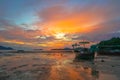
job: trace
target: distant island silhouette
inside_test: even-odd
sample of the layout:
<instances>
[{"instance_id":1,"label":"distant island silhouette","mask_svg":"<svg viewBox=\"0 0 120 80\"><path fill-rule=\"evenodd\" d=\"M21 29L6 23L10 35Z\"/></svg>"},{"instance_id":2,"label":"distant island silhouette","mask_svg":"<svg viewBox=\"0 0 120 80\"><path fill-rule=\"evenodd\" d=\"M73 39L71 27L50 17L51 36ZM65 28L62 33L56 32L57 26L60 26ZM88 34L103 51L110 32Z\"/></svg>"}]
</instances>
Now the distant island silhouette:
<instances>
[{"instance_id":1,"label":"distant island silhouette","mask_svg":"<svg viewBox=\"0 0 120 80\"><path fill-rule=\"evenodd\" d=\"M0 50L14 50L14 49L10 47L0 46Z\"/></svg>"},{"instance_id":2,"label":"distant island silhouette","mask_svg":"<svg viewBox=\"0 0 120 80\"><path fill-rule=\"evenodd\" d=\"M100 54L109 54L116 55L120 55L120 38L119 37L115 37L109 40L107 40L101 41L98 45L97 53L98 52Z\"/></svg>"},{"instance_id":3,"label":"distant island silhouette","mask_svg":"<svg viewBox=\"0 0 120 80\"><path fill-rule=\"evenodd\" d=\"M114 37L109 40L106 40L102 41L97 45L101 46L106 45L112 46L111 45L113 46L114 45L120 45L120 38L118 37Z\"/></svg>"},{"instance_id":4,"label":"distant island silhouette","mask_svg":"<svg viewBox=\"0 0 120 80\"><path fill-rule=\"evenodd\" d=\"M50 49L53 50L74 50L70 48L62 48L64 49L59 48L57 49Z\"/></svg>"}]
</instances>

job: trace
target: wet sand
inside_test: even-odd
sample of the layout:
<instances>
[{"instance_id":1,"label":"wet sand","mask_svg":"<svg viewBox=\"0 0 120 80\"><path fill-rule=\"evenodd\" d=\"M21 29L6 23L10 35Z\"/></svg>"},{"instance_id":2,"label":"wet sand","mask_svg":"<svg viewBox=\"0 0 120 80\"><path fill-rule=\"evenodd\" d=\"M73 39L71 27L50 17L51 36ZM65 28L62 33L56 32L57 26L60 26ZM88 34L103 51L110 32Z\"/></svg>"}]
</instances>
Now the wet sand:
<instances>
[{"instance_id":1,"label":"wet sand","mask_svg":"<svg viewBox=\"0 0 120 80\"><path fill-rule=\"evenodd\" d=\"M0 80L120 80L119 73L120 75L120 57L114 56L113 57L109 56L97 56L94 61L86 61L74 62L74 57L75 57L74 53L60 52L54 53L30 53L20 54L16 54L12 56L0 56Z\"/></svg>"}]
</instances>

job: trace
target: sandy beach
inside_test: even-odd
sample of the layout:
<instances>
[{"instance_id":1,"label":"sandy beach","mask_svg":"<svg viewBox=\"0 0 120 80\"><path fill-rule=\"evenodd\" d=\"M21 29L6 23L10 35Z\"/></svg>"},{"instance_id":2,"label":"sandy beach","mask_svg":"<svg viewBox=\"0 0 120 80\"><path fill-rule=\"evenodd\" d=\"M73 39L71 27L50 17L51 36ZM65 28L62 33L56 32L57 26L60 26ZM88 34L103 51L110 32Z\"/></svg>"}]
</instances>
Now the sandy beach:
<instances>
[{"instance_id":1,"label":"sandy beach","mask_svg":"<svg viewBox=\"0 0 120 80\"><path fill-rule=\"evenodd\" d=\"M8 56L0 56L0 80L120 80L119 73L120 75L120 57L118 56L97 56L94 61L83 61L75 62L74 59L75 56L74 53L64 52L56 52L54 53L26 53L22 54L14 53L14 55Z\"/></svg>"}]
</instances>

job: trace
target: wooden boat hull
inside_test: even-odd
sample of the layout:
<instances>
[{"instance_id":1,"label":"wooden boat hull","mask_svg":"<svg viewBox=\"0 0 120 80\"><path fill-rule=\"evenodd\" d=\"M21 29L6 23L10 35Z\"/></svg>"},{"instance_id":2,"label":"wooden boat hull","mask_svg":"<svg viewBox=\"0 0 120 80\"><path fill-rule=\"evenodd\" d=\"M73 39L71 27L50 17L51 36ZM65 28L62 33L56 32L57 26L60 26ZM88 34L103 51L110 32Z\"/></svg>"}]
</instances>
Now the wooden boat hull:
<instances>
[{"instance_id":1,"label":"wooden boat hull","mask_svg":"<svg viewBox=\"0 0 120 80\"><path fill-rule=\"evenodd\" d=\"M94 53L76 53L75 59L78 60L93 60L94 58Z\"/></svg>"}]
</instances>

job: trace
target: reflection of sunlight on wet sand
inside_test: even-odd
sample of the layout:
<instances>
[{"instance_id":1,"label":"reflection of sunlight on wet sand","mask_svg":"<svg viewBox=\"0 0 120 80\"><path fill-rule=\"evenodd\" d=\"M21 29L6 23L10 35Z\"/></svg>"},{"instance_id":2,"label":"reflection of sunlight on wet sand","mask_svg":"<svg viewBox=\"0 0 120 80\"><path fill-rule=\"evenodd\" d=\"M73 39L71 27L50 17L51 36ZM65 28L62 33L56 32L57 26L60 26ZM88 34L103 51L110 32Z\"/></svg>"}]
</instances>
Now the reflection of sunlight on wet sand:
<instances>
[{"instance_id":1,"label":"reflection of sunlight on wet sand","mask_svg":"<svg viewBox=\"0 0 120 80\"><path fill-rule=\"evenodd\" d=\"M55 64L57 65L53 65L51 69L49 79L52 80L93 80L91 76L90 77L91 73L90 75L91 69L88 69L88 72L86 69L85 73L86 71L86 75L84 72L83 74L84 70L78 70L80 71L75 70L75 68L69 65Z\"/></svg>"},{"instance_id":2,"label":"reflection of sunlight on wet sand","mask_svg":"<svg viewBox=\"0 0 120 80\"><path fill-rule=\"evenodd\" d=\"M70 68L66 68L67 72L68 71L70 79L68 80L84 80L82 76L80 76L78 72L77 72L73 69L69 67Z\"/></svg>"},{"instance_id":3,"label":"reflection of sunlight on wet sand","mask_svg":"<svg viewBox=\"0 0 120 80\"><path fill-rule=\"evenodd\" d=\"M55 54L55 55L50 58L52 58L56 59L56 64L51 66L50 77L49 75L49 80L93 80L91 76L91 69L89 69L89 68L85 70L82 68L78 68L78 69L77 71L76 67L70 64L67 63L70 62L66 60L66 56L65 58L64 55L59 54ZM86 74L82 72L84 72L88 73Z\"/></svg>"},{"instance_id":4,"label":"reflection of sunlight on wet sand","mask_svg":"<svg viewBox=\"0 0 120 80\"><path fill-rule=\"evenodd\" d=\"M5 66L8 71L9 69L11 73L9 74L16 74L13 72L17 72L21 71L21 73L19 75L26 73L30 73L28 74L33 78L37 78L37 80L94 80L91 74L92 69L90 68L92 67L84 67L82 63L84 62L78 63L80 62L73 62L74 57L75 55L70 53L66 54L65 52L65 54L59 53L47 53L45 54L26 54L22 55L24 54L13 56L5 57L0 60L0 61L3 66L3 64L7 65ZM15 77L11 75L13 78ZM9 63L6 62L9 61Z\"/></svg>"}]
</instances>

